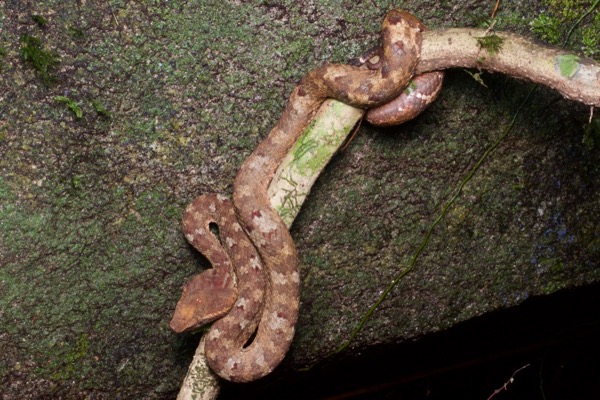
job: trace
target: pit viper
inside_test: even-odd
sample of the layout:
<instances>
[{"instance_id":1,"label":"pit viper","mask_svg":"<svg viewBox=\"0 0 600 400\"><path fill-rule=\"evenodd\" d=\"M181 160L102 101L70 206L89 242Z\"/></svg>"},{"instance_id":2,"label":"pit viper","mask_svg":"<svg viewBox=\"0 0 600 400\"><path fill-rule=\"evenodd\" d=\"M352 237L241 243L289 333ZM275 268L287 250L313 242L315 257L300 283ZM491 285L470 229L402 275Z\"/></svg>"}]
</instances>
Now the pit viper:
<instances>
[{"instance_id":1,"label":"pit viper","mask_svg":"<svg viewBox=\"0 0 600 400\"><path fill-rule=\"evenodd\" d=\"M438 93L442 73L434 73L423 84L418 76L413 82L418 88L399 97L411 80L420 55L421 32L426 28L418 19L405 11L396 9L387 12L382 25L382 47L375 53L369 54L360 63L369 67L339 64L327 64L310 71L294 89L277 124L241 166L234 183L233 202L220 195L211 194L199 196L187 207L183 219L184 234L187 240L208 259L212 266L186 283L170 325L175 332L189 331L216 319L206 335L205 353L208 363L212 370L225 379L237 382L251 381L267 375L282 361L292 341L298 316L300 280L297 251L290 233L270 202L267 189L282 159L310 122L325 99L333 98L359 108L371 108L366 118L375 123L387 125L411 118L423 108L418 103L428 104Z\"/></svg>"}]
</instances>

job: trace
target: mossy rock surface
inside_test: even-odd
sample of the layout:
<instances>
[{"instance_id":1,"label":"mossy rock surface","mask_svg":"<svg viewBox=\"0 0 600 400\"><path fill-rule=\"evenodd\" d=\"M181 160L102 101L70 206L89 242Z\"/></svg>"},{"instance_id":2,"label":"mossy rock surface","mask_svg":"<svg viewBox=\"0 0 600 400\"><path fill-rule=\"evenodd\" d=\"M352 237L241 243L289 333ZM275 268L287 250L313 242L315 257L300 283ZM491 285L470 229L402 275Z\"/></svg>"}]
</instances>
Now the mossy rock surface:
<instances>
[{"instance_id":1,"label":"mossy rock surface","mask_svg":"<svg viewBox=\"0 0 600 400\"><path fill-rule=\"evenodd\" d=\"M392 2L262 2L105 1L49 2L0 2L0 355L0 387L5 399L78 398L111 399L125 398L174 399L198 340L198 335L176 335L167 327L184 280L208 265L182 237L180 219L185 206L198 194L212 192L229 193L239 165L275 123L294 84L309 70L327 61L344 62L376 44L380 22ZM584 129L590 110L539 87L519 114L512 132L482 165L442 223L435 230L414 268L394 289L344 355L349 357L379 346L406 343L492 311L517 306L528 299L600 281L600 142ZM302 306L296 339L276 379L303 375L298 371L328 358L349 336L364 313L415 253L425 232L482 153L506 130L531 86L503 76L483 74L485 88L460 69L448 73L440 99L419 119L397 128L379 129L363 126L349 147L335 158L316 185L292 229L301 256ZM482 3L415 1L402 3L433 28L481 25L491 11ZM542 2L503 5L496 28L531 35L528 22L537 18ZM58 64L48 63L45 74L22 55L23 37L36 37L46 55L56 55Z\"/></svg>"}]
</instances>

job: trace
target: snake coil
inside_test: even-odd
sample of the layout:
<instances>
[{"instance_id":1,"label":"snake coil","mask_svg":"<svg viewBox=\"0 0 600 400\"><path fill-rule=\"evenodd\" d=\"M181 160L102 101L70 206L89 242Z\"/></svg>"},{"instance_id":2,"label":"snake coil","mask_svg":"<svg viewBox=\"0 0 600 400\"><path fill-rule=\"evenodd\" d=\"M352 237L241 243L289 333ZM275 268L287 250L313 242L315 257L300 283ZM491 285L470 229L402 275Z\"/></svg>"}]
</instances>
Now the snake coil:
<instances>
[{"instance_id":1,"label":"snake coil","mask_svg":"<svg viewBox=\"0 0 600 400\"><path fill-rule=\"evenodd\" d=\"M207 334L205 349L209 366L220 376L231 381L242 382L258 379L271 372L283 359L292 341L298 316L300 280L296 247L290 233L270 203L267 190L277 168L285 155L310 122L325 99L333 98L357 107L370 108L385 104L400 95L411 80L420 55L421 33L426 27L416 18L403 10L392 10L387 13L382 26L382 46L370 68L336 64L328 64L310 71L293 91L278 123L242 165L234 182L233 203L219 195L203 195L194 200L187 208L183 218L184 233L190 243L207 257L213 267L192 278L185 286L171 322L172 329L178 332L194 329L217 318ZM387 124L399 110L414 110L413 101L425 101L427 96L435 97L434 84L427 83L422 91L413 91L413 99L409 102L405 99L410 93L379 109L371 110L367 118L374 121L383 120Z\"/></svg>"}]
</instances>

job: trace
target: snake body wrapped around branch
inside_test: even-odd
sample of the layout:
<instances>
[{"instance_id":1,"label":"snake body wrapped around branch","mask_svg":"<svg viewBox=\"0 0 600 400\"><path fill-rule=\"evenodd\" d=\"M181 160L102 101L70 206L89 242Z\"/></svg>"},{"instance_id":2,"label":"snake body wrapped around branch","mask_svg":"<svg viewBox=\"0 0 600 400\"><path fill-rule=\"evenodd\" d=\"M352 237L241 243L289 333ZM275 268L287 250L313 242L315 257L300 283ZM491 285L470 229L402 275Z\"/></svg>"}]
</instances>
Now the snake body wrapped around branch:
<instances>
[{"instance_id":1,"label":"snake body wrapped around branch","mask_svg":"<svg viewBox=\"0 0 600 400\"><path fill-rule=\"evenodd\" d=\"M267 190L279 164L326 99L333 98L360 108L369 108L383 104L400 95L411 79L419 58L422 32L425 28L419 20L402 10L391 10L385 17L382 29L382 49L376 68L363 68L347 65L329 64L315 69L308 73L294 90L278 123L241 166L234 185L233 204L219 195L205 195L198 198L188 207L184 216L184 233L189 242L207 257L214 267L198 275L185 285L183 295L176 308L170 327L178 332L194 329L214 319L219 318L211 327L206 337L206 357L211 368L223 378L238 382L255 380L271 372L283 359L293 338L298 315L300 281L296 248L288 229L270 203ZM404 104L389 106L394 109L407 108Z\"/></svg>"}]
</instances>

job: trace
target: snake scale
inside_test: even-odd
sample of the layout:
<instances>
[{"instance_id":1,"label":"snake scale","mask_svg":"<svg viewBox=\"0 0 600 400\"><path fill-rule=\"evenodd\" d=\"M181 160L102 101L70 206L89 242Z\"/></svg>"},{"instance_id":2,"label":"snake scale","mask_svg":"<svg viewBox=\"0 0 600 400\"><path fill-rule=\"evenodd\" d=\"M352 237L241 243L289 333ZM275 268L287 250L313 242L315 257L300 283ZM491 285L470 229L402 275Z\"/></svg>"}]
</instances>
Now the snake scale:
<instances>
[{"instance_id":1,"label":"snake scale","mask_svg":"<svg viewBox=\"0 0 600 400\"><path fill-rule=\"evenodd\" d=\"M293 91L278 123L241 166L234 183L233 202L219 195L209 194L198 197L186 209L183 219L184 233L187 240L209 260L213 267L195 276L185 285L170 326L176 332L189 331L217 318L207 333L205 347L206 357L211 369L223 378L237 382L253 381L270 373L283 359L292 341L298 316L300 280L296 247L290 233L270 203L267 190L277 168L285 155L310 122L325 99L333 98L359 108L383 107L373 109L367 119L384 121L383 124L396 123L398 111L414 113L413 101L420 102L437 94L434 81L442 78L436 75L428 80L420 91L414 91L388 104L384 104L400 95L411 79L419 58L422 32L425 28L418 19L405 11L396 9L387 13L382 25L382 48L361 62L369 68L339 64L327 64L309 72Z\"/></svg>"}]
</instances>

